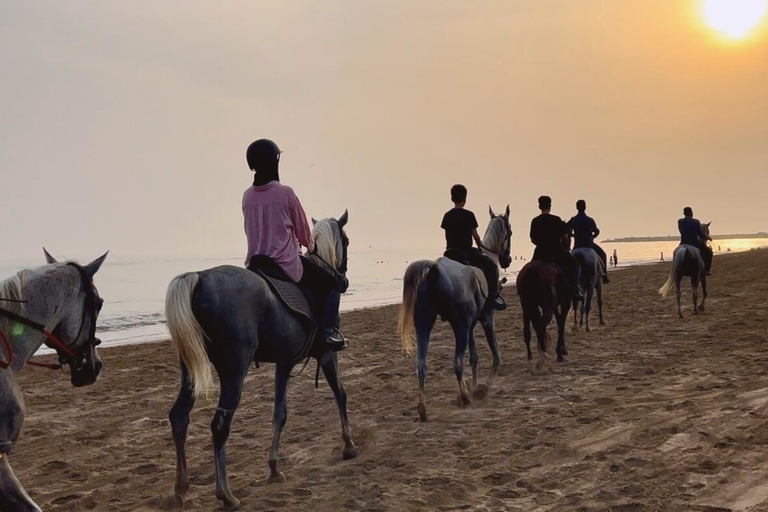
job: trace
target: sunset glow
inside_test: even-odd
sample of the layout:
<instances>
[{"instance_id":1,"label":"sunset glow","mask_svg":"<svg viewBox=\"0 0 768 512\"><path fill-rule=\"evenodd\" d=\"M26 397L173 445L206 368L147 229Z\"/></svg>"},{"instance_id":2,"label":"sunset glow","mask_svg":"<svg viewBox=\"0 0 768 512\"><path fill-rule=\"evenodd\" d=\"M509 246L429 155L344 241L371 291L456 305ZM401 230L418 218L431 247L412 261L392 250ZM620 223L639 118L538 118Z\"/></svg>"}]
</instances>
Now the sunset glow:
<instances>
[{"instance_id":1,"label":"sunset glow","mask_svg":"<svg viewBox=\"0 0 768 512\"><path fill-rule=\"evenodd\" d=\"M762 20L768 8L768 0L704 0L702 8L705 20L710 27L729 39L745 39Z\"/></svg>"}]
</instances>

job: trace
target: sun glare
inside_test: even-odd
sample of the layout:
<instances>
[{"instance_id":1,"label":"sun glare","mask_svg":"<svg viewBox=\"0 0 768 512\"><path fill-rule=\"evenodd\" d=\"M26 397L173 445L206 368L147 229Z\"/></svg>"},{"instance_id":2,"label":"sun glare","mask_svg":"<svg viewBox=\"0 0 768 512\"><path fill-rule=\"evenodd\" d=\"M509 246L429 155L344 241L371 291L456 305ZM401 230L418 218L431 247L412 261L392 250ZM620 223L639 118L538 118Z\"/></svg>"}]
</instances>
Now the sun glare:
<instances>
[{"instance_id":1,"label":"sun glare","mask_svg":"<svg viewBox=\"0 0 768 512\"><path fill-rule=\"evenodd\" d=\"M768 9L768 0L703 0L703 14L706 21L709 26L729 39L743 39L750 35L751 31L758 25Z\"/></svg>"}]
</instances>

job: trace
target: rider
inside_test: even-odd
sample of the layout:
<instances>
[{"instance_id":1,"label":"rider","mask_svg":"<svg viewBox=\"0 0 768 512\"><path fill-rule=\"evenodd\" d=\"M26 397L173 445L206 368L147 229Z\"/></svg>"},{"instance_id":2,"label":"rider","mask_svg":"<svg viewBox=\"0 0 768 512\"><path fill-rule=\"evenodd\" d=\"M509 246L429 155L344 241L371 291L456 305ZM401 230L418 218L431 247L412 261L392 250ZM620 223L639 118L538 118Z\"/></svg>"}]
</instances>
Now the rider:
<instances>
[{"instance_id":1,"label":"rider","mask_svg":"<svg viewBox=\"0 0 768 512\"><path fill-rule=\"evenodd\" d=\"M341 283L327 271L301 255L300 246L306 247L311 254L315 250L315 245L305 213L293 189L280 183L278 170L281 151L272 140L261 139L252 143L247 150L246 157L249 168L255 172L253 185L244 192L242 204L248 247L246 266L250 266L251 259L257 255L264 255L273 259L290 279L299 285L313 290L317 298L317 309L322 315L320 321L321 335L331 350L338 351L347 347L346 340L337 328L338 324Z\"/></svg>"},{"instance_id":2,"label":"rider","mask_svg":"<svg viewBox=\"0 0 768 512\"><path fill-rule=\"evenodd\" d=\"M489 257L485 255L478 249L472 246L473 239L479 248L484 250L489 251L483 244L477 231L478 224L474 213L464 208L467 196L467 189L462 185L458 184L451 187L451 199L454 204L454 208L445 213L440 227L445 230L446 246L447 251L456 251L462 254L469 264L483 270L488 286L488 306L499 311L505 309L507 306L498 289L499 279L499 269L496 263Z\"/></svg>"},{"instance_id":3,"label":"rider","mask_svg":"<svg viewBox=\"0 0 768 512\"><path fill-rule=\"evenodd\" d=\"M693 211L691 207L685 207L683 211L685 217L678 220L678 228L681 235L681 244L691 245L698 248L701 252L705 263L705 272L709 276L712 263L713 255L712 249L705 243L712 240L710 236L705 234L700 221L693 217Z\"/></svg>"},{"instance_id":4,"label":"rider","mask_svg":"<svg viewBox=\"0 0 768 512\"><path fill-rule=\"evenodd\" d=\"M565 239L567 232L567 227L560 217L550 214L552 201L549 196L541 196L538 200L538 206L542 213L531 221L530 239L536 248L532 259L556 264L562 268L572 289L574 301L583 299L579 286L580 278L580 266L565 245Z\"/></svg>"},{"instance_id":5,"label":"rider","mask_svg":"<svg viewBox=\"0 0 768 512\"><path fill-rule=\"evenodd\" d=\"M605 271L602 278L603 283L607 284L609 281L607 274L607 256L605 252L594 240L601 233L595 221L586 214L586 204L585 200L581 199L576 202L577 215L570 219L567 224L569 233L574 239L574 249L583 248L590 248L594 250L602 261L604 266Z\"/></svg>"}]
</instances>

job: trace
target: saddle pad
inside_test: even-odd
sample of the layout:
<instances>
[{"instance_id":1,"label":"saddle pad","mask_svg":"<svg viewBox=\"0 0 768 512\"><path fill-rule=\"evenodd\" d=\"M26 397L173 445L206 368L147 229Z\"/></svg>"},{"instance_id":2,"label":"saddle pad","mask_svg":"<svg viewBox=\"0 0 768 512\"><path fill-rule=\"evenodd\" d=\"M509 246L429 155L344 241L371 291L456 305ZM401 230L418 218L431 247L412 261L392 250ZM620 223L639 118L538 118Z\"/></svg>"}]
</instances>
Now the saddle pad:
<instances>
[{"instance_id":1,"label":"saddle pad","mask_svg":"<svg viewBox=\"0 0 768 512\"><path fill-rule=\"evenodd\" d=\"M272 290L279 298L284 305L294 313L309 321L313 321L313 312L309 300L299 286L292 282L276 279L268 276L258 268L253 271L264 279Z\"/></svg>"},{"instance_id":2,"label":"saddle pad","mask_svg":"<svg viewBox=\"0 0 768 512\"><path fill-rule=\"evenodd\" d=\"M483 271L475 267L471 267L474 273L479 287L483 296L487 298L488 296L488 286L487 281L483 272Z\"/></svg>"}]
</instances>

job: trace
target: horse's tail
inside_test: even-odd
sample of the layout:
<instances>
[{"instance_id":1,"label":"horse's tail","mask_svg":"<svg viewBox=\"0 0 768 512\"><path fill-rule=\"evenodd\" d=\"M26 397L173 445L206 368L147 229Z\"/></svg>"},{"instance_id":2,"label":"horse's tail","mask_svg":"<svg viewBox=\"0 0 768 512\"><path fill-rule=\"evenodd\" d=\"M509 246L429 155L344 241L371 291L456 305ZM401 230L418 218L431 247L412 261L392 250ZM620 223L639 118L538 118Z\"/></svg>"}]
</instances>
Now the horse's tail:
<instances>
[{"instance_id":1,"label":"horse's tail","mask_svg":"<svg viewBox=\"0 0 768 512\"><path fill-rule=\"evenodd\" d=\"M662 287L657 292L665 299L675 286L677 273L682 270L683 265L686 252L686 247L681 247L674 253L672 265L668 279Z\"/></svg>"},{"instance_id":2,"label":"horse's tail","mask_svg":"<svg viewBox=\"0 0 768 512\"><path fill-rule=\"evenodd\" d=\"M185 273L174 278L169 285L165 303L167 327L174 342L180 357L187 369L195 396L206 395L211 388L213 383L211 368L205 345L205 334L192 309L192 297L199 280L199 275L195 273Z\"/></svg>"},{"instance_id":3,"label":"horse's tail","mask_svg":"<svg viewBox=\"0 0 768 512\"><path fill-rule=\"evenodd\" d=\"M429 276L433 269L437 269L435 261L421 260L410 264L405 273L403 280L404 284L403 295L403 300L399 314L398 329L402 347L408 355L412 355L415 347L415 329L414 314L415 306L418 290L422 282Z\"/></svg>"}]
</instances>

